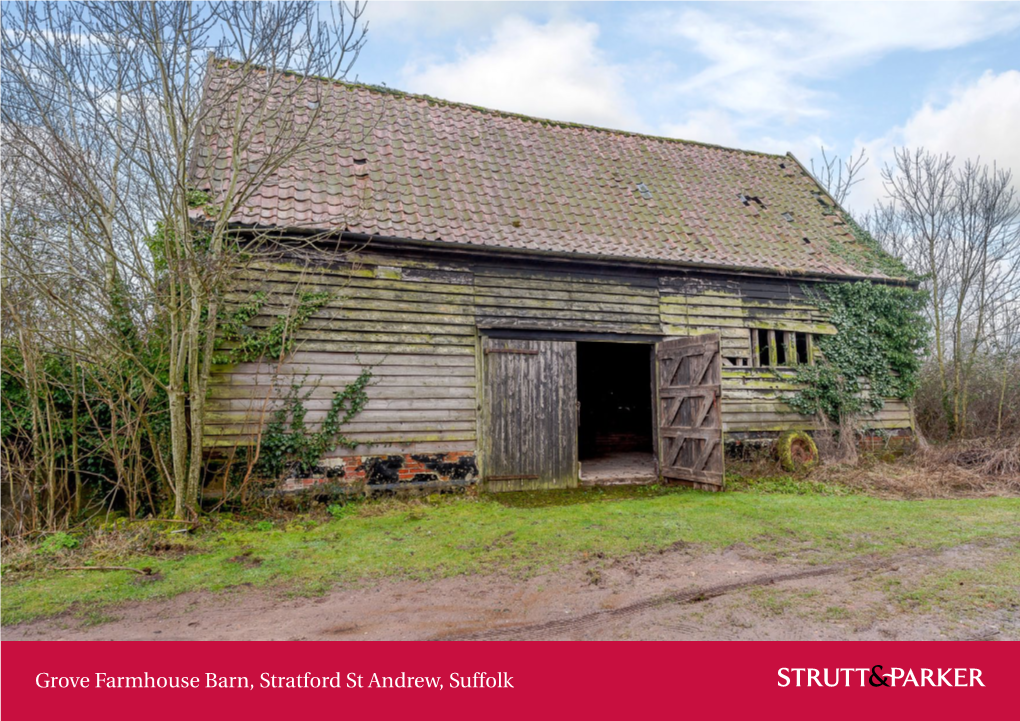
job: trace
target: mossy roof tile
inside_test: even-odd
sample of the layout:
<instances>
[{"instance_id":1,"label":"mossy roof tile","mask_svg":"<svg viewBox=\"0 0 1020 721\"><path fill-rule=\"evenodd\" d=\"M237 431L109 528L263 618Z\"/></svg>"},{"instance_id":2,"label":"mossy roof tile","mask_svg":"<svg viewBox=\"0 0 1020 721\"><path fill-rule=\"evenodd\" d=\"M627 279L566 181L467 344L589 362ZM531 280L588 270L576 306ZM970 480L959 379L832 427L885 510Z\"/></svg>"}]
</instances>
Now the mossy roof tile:
<instances>
[{"instance_id":1,"label":"mossy roof tile","mask_svg":"<svg viewBox=\"0 0 1020 721\"><path fill-rule=\"evenodd\" d=\"M271 85L283 120L287 107L305 108L315 98L323 109L309 133L315 147L282 164L232 216L235 223L335 230L429 241L667 262L694 263L775 272L794 267L806 273L886 277L872 260L876 251L859 242L834 211L836 205L792 156L780 156L526 117L369 86L285 75ZM230 181L232 147L228 118L204 128L203 145L195 153L193 183L215 197ZM249 129L243 166L256 166L267 153L264 128L253 124ZM231 66L214 62L208 92L236 86L226 80ZM741 195L760 199L743 204ZM257 105L254 89L248 102Z\"/></svg>"}]
</instances>

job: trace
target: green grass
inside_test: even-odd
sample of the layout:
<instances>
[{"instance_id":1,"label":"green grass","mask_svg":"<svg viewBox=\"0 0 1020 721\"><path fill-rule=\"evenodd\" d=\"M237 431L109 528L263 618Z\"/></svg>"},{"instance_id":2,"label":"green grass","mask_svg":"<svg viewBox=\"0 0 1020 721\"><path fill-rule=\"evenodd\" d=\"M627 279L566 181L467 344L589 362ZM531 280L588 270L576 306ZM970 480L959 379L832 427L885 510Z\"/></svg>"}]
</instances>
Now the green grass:
<instances>
[{"instance_id":1,"label":"green grass","mask_svg":"<svg viewBox=\"0 0 1020 721\"><path fill-rule=\"evenodd\" d=\"M861 555L950 546L984 538L1007 538L1020 536L1020 500L999 498L968 500L894 501L789 488L783 493L765 493L760 486L739 492L709 493L681 489L649 487L511 494L482 498L446 497L427 502L369 502L315 519L252 523L226 520L186 541L191 553L170 556L150 553L90 557L90 544L36 556L26 565L7 559L3 569L2 624L11 624L70 611L98 618L107 607L118 602L162 598L193 590L225 592L242 587L274 585L293 595L325 594L336 582L353 582L388 576L427 578L500 571L526 576L589 557L609 558L666 548L680 541L709 550L740 542L765 554L819 563ZM60 572L51 569L58 559L70 557L76 565L88 564L150 566L160 574L155 580L126 572Z\"/></svg>"}]
</instances>

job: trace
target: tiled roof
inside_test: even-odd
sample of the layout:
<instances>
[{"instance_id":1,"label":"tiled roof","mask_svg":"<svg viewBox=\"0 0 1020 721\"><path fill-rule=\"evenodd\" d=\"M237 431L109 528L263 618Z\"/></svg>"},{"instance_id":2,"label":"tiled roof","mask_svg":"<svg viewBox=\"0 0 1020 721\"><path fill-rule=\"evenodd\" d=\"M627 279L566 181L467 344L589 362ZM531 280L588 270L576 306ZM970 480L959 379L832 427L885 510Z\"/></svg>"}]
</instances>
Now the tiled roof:
<instances>
[{"instance_id":1,"label":"tiled roof","mask_svg":"<svg viewBox=\"0 0 1020 721\"><path fill-rule=\"evenodd\" d=\"M275 86L278 97L301 86L285 101L298 118L320 108L316 132L337 142L322 142L281 165L231 219L236 223L268 227L343 230L362 234L474 246L749 269L770 272L883 277L870 244L857 242L835 204L793 158L524 117L374 87L287 76ZM230 168L229 133L206 130L192 169L194 186L211 192L214 204ZM244 160L250 164L272 137L272 125L252 123L250 132L258 133Z\"/></svg>"}]
</instances>

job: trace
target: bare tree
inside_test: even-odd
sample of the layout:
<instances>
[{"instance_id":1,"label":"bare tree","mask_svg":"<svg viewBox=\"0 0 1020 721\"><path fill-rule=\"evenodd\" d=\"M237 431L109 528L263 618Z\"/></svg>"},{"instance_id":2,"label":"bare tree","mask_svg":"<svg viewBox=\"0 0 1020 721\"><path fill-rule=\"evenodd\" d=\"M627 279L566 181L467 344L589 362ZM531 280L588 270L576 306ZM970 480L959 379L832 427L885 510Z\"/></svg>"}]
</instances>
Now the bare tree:
<instances>
[{"instance_id":1,"label":"bare tree","mask_svg":"<svg viewBox=\"0 0 1020 721\"><path fill-rule=\"evenodd\" d=\"M883 169L886 196L859 219L860 225L890 253L904 260L930 294L928 313L934 336L931 362L938 387L938 399L948 436L955 437L969 433L972 380L996 361L1002 369L996 427L1001 432L1007 388L1008 350L1014 348L1014 310L1020 300L1020 206L1010 172L971 159L959 164L953 156L920 150L896 149L894 166ZM812 173L840 204L848 198L868 160L863 153L845 162L822 149L822 163L811 162Z\"/></svg>"},{"instance_id":2,"label":"bare tree","mask_svg":"<svg viewBox=\"0 0 1020 721\"><path fill-rule=\"evenodd\" d=\"M8 3L4 5L3 81L4 177L16 161L27 185L16 193L5 192L4 274L25 289L26 304L45 299L48 314L42 322L29 324L5 302L4 333L32 327L44 346L64 349L83 359L113 358L152 393L165 392L169 402L169 462L159 470L173 493L178 518L195 513L203 465L204 408L223 294L239 256L238 237L229 220L284 163L346 142L318 122L333 86L316 78L346 78L364 42L363 5L253 2L166 3L148 2ZM144 408L127 399L113 412L130 416L131 438L146 432ZM207 198L193 186L196 167L213 169L219 192ZM166 369L154 367L140 337L158 344Z\"/></svg>"},{"instance_id":3,"label":"bare tree","mask_svg":"<svg viewBox=\"0 0 1020 721\"><path fill-rule=\"evenodd\" d=\"M923 149L912 151L897 149L895 165L882 171L889 200L875 209L869 223L884 246L901 257L916 272L931 295L929 310L934 337L934 357L942 408L950 438L967 433L970 376L979 357L988 352L999 331L990 320L1020 296L1020 205L1010 172L969 160L958 166L953 156L934 154Z\"/></svg>"},{"instance_id":4,"label":"bare tree","mask_svg":"<svg viewBox=\"0 0 1020 721\"><path fill-rule=\"evenodd\" d=\"M1013 427L1017 427L1020 416L1020 350L1020 299L1013 298L990 309L989 317L990 337L992 356L998 367L998 384L995 406L995 435L1000 438L1007 426L1007 412L1013 414ZM1007 399L1012 385L1014 402L1007 407Z\"/></svg>"},{"instance_id":5,"label":"bare tree","mask_svg":"<svg viewBox=\"0 0 1020 721\"><path fill-rule=\"evenodd\" d=\"M813 157L810 162L812 173L819 182L839 205L843 205L848 198L852 190L862 179L860 175L868 161L863 148L856 158L852 155L845 161L836 156L829 156L824 146L820 148L822 160L817 166Z\"/></svg>"}]
</instances>

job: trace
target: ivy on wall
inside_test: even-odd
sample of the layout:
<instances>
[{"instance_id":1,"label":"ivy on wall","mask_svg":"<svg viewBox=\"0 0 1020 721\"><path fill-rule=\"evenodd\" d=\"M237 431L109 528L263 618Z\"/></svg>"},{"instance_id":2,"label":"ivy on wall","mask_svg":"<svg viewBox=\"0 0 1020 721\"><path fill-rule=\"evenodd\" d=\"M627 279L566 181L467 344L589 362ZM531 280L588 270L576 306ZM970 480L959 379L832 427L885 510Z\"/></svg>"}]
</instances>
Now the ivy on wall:
<instances>
[{"instance_id":1,"label":"ivy on wall","mask_svg":"<svg viewBox=\"0 0 1020 721\"><path fill-rule=\"evenodd\" d=\"M372 377L371 369L365 367L356 379L334 393L328 410L316 431L309 427L306 421L308 411L305 404L313 389L301 383L292 384L280 398L281 403L273 412L262 432L257 456L252 469L257 478L272 480L288 476L304 476L314 472L327 452L337 447L353 448L357 443L343 436L342 427L363 409L368 400L366 389ZM304 292L298 295L298 304L287 313L278 315L269 327L255 328L248 324L262 312L268 298L265 292L257 291L221 319L218 343L231 342L233 347L216 354L215 363L226 364L267 360L280 361L293 351L295 342L294 333L331 300L329 292ZM250 448L235 461L238 468L249 465Z\"/></svg>"},{"instance_id":2,"label":"ivy on wall","mask_svg":"<svg viewBox=\"0 0 1020 721\"><path fill-rule=\"evenodd\" d=\"M249 326L250 321L260 314L268 298L266 293L259 291L252 294L248 302L236 308L220 321L219 345L226 341L234 343L233 347L224 353L218 353L213 363L222 364L248 362L256 362L262 359L280 360L293 350L295 340L294 331L302 327L313 315L330 301L332 295L327 292L306 292L299 294L297 307L290 313L278 315L270 327L256 330Z\"/></svg>"},{"instance_id":3,"label":"ivy on wall","mask_svg":"<svg viewBox=\"0 0 1020 721\"><path fill-rule=\"evenodd\" d=\"M327 452L337 447L353 448L357 443L343 436L341 428L363 409L368 400L366 388L372 376L369 369L364 369L357 379L334 394L330 407L318 430L310 430L305 423L307 410L303 404L312 391L303 392L300 384L293 384L283 399L282 405L274 411L262 435L258 460L254 470L260 478L275 479L288 475L305 476L314 472Z\"/></svg>"},{"instance_id":4,"label":"ivy on wall","mask_svg":"<svg viewBox=\"0 0 1020 721\"><path fill-rule=\"evenodd\" d=\"M823 357L815 366L798 366L796 380L805 387L789 403L799 413L812 415L820 411L836 422L845 417L881 409L885 398L909 399L916 390L922 355L927 345L929 328L923 312L926 302L926 293L904 286L894 286L861 282L825 285L818 289L804 289L837 329L836 335L820 336L817 341Z\"/></svg>"}]
</instances>

